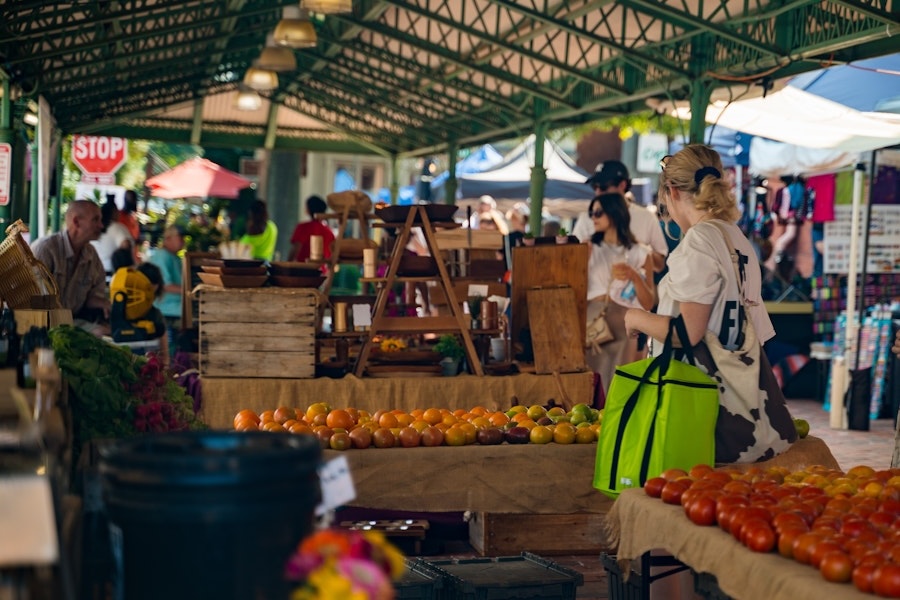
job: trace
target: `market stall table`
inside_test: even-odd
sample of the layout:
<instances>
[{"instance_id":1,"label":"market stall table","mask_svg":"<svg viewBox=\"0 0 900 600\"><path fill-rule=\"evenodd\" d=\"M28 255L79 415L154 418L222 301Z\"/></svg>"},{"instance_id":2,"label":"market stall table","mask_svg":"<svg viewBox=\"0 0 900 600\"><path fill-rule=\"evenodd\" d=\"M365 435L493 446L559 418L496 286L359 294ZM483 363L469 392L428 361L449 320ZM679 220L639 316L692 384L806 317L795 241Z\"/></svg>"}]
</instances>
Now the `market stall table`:
<instances>
[{"instance_id":1,"label":"market stall table","mask_svg":"<svg viewBox=\"0 0 900 600\"><path fill-rule=\"evenodd\" d=\"M591 403L593 398L593 377L591 373L560 374L559 384L554 376L523 373L506 376L407 377L363 378L348 375L340 379L321 378L307 379L202 377L203 419L212 428L232 428L235 414L245 408L260 412L283 406L304 408L312 403L324 401L336 408L352 407L373 412L380 409L398 409L409 411L418 408L470 408L479 405L491 410L506 410L515 404L529 405L536 404L545 405L551 398L564 405L559 388L560 383L572 403Z\"/></svg>"},{"instance_id":2,"label":"market stall table","mask_svg":"<svg viewBox=\"0 0 900 600\"><path fill-rule=\"evenodd\" d=\"M681 506L669 505L658 499L649 497L640 489L631 489L623 492L613 505L607 517L608 531L607 544L616 548L619 563L637 558L653 549L665 550L696 572L714 575L721 590L736 600L782 599L801 600L835 600L870 599L875 596L859 592L852 584L836 584L825 581L817 569L783 557L776 553L756 553L741 545L730 535L717 527L699 527L688 520Z\"/></svg>"},{"instance_id":3,"label":"market stall table","mask_svg":"<svg viewBox=\"0 0 900 600\"><path fill-rule=\"evenodd\" d=\"M503 519L502 523L494 522L495 531L503 530L504 545L523 544L514 553L525 549L539 553L552 553L558 549L547 545L559 539L569 554L575 549L598 551L607 547L601 535L605 517L614 502L592 486L597 444L531 444L513 445L505 444L491 446L431 447L324 451L324 461L341 455L347 459L354 482L356 498L349 506L373 509L431 512L469 511L475 514L469 528L476 548L497 548L502 540L490 540L491 519ZM758 466L783 466L792 470L814 464L837 467L837 462L822 440L811 436L797 442L788 452ZM558 529L567 523L567 536L544 534Z\"/></svg>"}]
</instances>

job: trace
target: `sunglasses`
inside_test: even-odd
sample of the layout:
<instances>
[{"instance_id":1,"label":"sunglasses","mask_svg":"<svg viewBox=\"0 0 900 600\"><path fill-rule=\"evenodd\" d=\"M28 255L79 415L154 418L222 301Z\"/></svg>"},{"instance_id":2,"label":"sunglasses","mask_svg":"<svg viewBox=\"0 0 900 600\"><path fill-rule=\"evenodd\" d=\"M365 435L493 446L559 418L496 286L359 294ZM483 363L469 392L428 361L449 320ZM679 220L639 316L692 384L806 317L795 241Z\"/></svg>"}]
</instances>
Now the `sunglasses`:
<instances>
[{"instance_id":1,"label":"sunglasses","mask_svg":"<svg viewBox=\"0 0 900 600\"><path fill-rule=\"evenodd\" d=\"M667 155L660 159L659 164L661 171L665 171L668 161L674 156L670 155Z\"/></svg>"},{"instance_id":2,"label":"sunglasses","mask_svg":"<svg viewBox=\"0 0 900 600\"><path fill-rule=\"evenodd\" d=\"M599 209L592 212L589 211L588 215L592 218L600 218L605 214L603 210Z\"/></svg>"}]
</instances>

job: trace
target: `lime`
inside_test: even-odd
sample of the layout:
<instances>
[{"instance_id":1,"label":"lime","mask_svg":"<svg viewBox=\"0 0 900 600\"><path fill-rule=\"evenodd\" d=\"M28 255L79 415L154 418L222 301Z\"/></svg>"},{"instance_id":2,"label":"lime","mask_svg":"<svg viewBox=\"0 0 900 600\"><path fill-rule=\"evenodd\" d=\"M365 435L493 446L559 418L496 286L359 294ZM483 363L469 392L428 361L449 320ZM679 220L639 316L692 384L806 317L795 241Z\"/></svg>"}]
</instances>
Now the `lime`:
<instances>
[{"instance_id":1,"label":"lime","mask_svg":"<svg viewBox=\"0 0 900 600\"><path fill-rule=\"evenodd\" d=\"M799 438L803 438L807 437L810 429L810 425L806 420L798 418L794 418L793 421Z\"/></svg>"}]
</instances>

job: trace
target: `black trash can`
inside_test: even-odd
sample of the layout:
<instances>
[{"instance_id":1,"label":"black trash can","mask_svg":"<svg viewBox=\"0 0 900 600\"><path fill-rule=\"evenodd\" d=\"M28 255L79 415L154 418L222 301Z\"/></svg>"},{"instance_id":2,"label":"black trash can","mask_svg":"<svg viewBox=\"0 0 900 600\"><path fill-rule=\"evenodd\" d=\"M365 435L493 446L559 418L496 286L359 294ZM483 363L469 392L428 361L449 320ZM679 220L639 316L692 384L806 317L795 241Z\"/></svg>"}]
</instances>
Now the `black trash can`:
<instances>
[{"instance_id":1,"label":"black trash can","mask_svg":"<svg viewBox=\"0 0 900 600\"><path fill-rule=\"evenodd\" d=\"M288 596L289 587L284 580L284 564L313 526L313 514L321 495L317 470L321 460L321 450L316 437L262 432L178 432L111 442L100 447L100 469L114 559L117 565L115 598L130 600L189 599L282 600Z\"/></svg>"}]
</instances>

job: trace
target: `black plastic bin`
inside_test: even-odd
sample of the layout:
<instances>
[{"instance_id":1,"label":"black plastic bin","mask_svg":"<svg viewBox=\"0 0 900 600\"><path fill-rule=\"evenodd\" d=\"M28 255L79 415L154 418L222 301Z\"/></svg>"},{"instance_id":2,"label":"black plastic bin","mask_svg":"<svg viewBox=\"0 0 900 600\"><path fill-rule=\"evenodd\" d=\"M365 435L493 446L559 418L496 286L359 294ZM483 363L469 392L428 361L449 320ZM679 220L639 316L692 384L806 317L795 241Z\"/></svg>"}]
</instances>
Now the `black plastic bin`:
<instances>
[{"instance_id":1,"label":"black plastic bin","mask_svg":"<svg viewBox=\"0 0 900 600\"><path fill-rule=\"evenodd\" d=\"M285 599L290 588L284 580L284 564L313 526L313 513L321 495L317 470L321 460L321 450L316 437L271 434L267 432L178 432L111 442L99 448L104 500L110 521L110 536L118 575L113 597L130 600L191 599L209 598L242 600Z\"/></svg>"}]
</instances>

